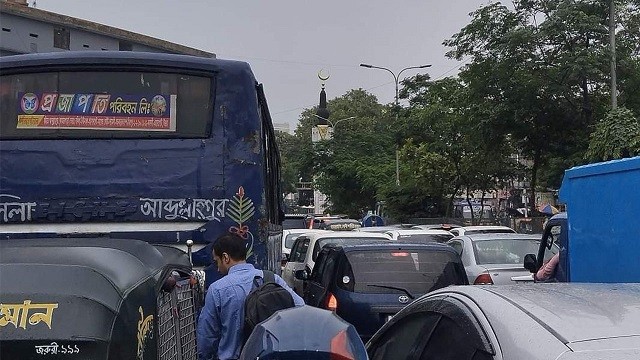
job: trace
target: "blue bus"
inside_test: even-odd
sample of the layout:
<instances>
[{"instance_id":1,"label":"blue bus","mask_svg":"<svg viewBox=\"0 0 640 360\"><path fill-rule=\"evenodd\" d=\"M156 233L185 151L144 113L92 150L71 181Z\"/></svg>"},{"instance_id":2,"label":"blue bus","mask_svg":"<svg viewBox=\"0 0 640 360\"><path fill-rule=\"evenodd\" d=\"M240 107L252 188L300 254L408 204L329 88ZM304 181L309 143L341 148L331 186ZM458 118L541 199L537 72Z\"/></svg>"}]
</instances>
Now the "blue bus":
<instances>
[{"instance_id":1,"label":"blue bus","mask_svg":"<svg viewBox=\"0 0 640 360\"><path fill-rule=\"evenodd\" d=\"M232 231L246 240L250 262L276 272L280 269L281 229L283 207L280 189L279 158L273 128L262 85L257 83L249 65L243 62L180 55L134 52L83 52L16 55L0 58L0 235L2 239L37 237L63 237L86 236L140 239L150 242L184 246L187 240L194 240L194 265L205 266L211 261L206 245L223 233Z\"/></svg>"}]
</instances>

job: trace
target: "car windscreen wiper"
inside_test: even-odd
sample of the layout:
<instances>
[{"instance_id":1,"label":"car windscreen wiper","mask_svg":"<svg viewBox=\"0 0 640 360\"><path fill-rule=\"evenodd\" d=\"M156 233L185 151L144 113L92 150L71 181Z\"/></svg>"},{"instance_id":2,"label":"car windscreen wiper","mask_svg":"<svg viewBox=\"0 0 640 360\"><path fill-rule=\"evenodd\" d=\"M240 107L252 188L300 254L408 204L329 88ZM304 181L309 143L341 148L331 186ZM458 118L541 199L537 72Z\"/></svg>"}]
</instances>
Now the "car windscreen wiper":
<instances>
[{"instance_id":1,"label":"car windscreen wiper","mask_svg":"<svg viewBox=\"0 0 640 360\"><path fill-rule=\"evenodd\" d=\"M390 286L373 284L367 284L367 286L374 287L384 288L387 289L398 290L403 292L407 294L412 300L416 298L407 290L403 288Z\"/></svg>"}]
</instances>

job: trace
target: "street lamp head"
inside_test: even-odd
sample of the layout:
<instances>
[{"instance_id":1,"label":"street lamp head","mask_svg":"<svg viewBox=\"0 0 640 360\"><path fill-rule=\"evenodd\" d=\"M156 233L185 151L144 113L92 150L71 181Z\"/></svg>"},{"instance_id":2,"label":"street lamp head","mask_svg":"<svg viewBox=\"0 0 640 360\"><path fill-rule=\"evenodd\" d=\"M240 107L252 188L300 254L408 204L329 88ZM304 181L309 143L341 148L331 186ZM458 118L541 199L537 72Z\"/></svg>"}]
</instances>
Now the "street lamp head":
<instances>
[{"instance_id":1,"label":"street lamp head","mask_svg":"<svg viewBox=\"0 0 640 360\"><path fill-rule=\"evenodd\" d=\"M427 65L422 65L417 68L425 68L433 66L430 64L425 64Z\"/></svg>"},{"instance_id":2,"label":"street lamp head","mask_svg":"<svg viewBox=\"0 0 640 360\"><path fill-rule=\"evenodd\" d=\"M363 67L368 68L372 68L373 66L369 64L367 64L361 63L360 66Z\"/></svg>"}]
</instances>

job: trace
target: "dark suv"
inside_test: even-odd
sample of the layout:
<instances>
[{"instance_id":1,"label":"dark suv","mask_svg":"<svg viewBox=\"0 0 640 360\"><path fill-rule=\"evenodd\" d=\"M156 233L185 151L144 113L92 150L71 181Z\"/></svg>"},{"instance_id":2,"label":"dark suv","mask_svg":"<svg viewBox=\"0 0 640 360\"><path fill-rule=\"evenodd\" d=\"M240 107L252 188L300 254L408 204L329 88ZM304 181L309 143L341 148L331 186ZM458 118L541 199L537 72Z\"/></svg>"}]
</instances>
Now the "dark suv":
<instances>
[{"instance_id":1,"label":"dark suv","mask_svg":"<svg viewBox=\"0 0 640 360\"><path fill-rule=\"evenodd\" d=\"M379 328L397 312L414 299L428 292L451 285L468 284L463 265L457 253L450 246L436 243L418 244L405 244L393 242L373 243L369 242L344 245L332 244L325 246L320 253L304 291L305 304L335 311L341 317L355 326L364 341L371 337ZM307 277L300 272L296 276Z\"/></svg>"}]
</instances>

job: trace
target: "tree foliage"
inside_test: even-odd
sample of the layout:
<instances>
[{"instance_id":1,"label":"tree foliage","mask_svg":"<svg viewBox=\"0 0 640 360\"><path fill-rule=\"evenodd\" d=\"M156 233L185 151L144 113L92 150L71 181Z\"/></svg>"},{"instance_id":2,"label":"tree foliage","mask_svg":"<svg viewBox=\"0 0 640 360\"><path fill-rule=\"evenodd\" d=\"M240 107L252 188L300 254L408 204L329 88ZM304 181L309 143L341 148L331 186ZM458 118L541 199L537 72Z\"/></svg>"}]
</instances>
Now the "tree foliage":
<instances>
[{"instance_id":1,"label":"tree foliage","mask_svg":"<svg viewBox=\"0 0 640 360\"><path fill-rule=\"evenodd\" d=\"M316 123L315 108L304 110L294 136L281 138L284 156L285 176L289 183L297 179L313 182L331 201L331 211L357 216L374 207L376 202L383 199L394 217L401 219L418 216L441 216L449 213L452 199L464 193L485 193L526 177L530 181L532 198L539 187L558 188L565 169L584 162L639 154L640 73L640 0L616 0L616 53L620 110L610 112L609 0L515 0L508 6L493 2L472 13L470 23L443 43L451 48L448 57L467 62L457 77L431 80L426 73L404 80L400 96L409 100L408 108L379 104L374 96L361 89L353 90L327 103L335 126L333 140L316 144L311 144L311 128ZM399 154L400 186L395 183L396 150ZM514 155L531 161L525 164L514 161Z\"/></svg>"},{"instance_id":2,"label":"tree foliage","mask_svg":"<svg viewBox=\"0 0 640 360\"><path fill-rule=\"evenodd\" d=\"M636 118L634 114L631 110L624 108L618 108L611 111L600 121L595 125L595 129L590 138L589 148L586 156L588 160L599 161L609 160L640 155L640 119Z\"/></svg>"},{"instance_id":3,"label":"tree foliage","mask_svg":"<svg viewBox=\"0 0 640 360\"><path fill-rule=\"evenodd\" d=\"M329 101L328 106L335 126L332 140L319 143L316 147L318 156L315 169L317 184L320 191L327 195L331 205L329 211L339 213L346 213L352 216L361 217L366 211L374 208L380 190L386 183L393 181L394 157L392 150L392 135L389 129L389 118L385 115L383 106L378 103L376 97L361 89L352 90L340 97ZM353 119L339 121L353 116Z\"/></svg>"},{"instance_id":4,"label":"tree foliage","mask_svg":"<svg viewBox=\"0 0 640 360\"><path fill-rule=\"evenodd\" d=\"M299 176L295 162L296 157L294 144L296 139L294 136L288 133L280 131L276 131L276 142L280 151L281 167L281 177L282 184L281 188L284 193L292 193L296 191L296 186Z\"/></svg>"},{"instance_id":5,"label":"tree foliage","mask_svg":"<svg viewBox=\"0 0 640 360\"><path fill-rule=\"evenodd\" d=\"M517 0L511 9L499 3L492 3L474 12L470 24L444 43L454 49L448 55L459 60L470 58L471 62L460 72L460 78L468 88L470 102L485 110L484 128L491 135L490 142L508 134L517 150L532 161L529 177L532 189L536 189L539 172L558 171L548 166L559 163L558 158L579 160L586 150L590 126L607 111L609 94L608 1L540 0ZM626 29L638 25L637 16L632 15L638 8L636 3L621 0L619 7L621 26ZM631 50L630 39L637 39L637 31L631 30L627 33L620 33L622 61L628 61L630 56L637 56L637 50ZM622 93L629 93L625 83L621 88Z\"/></svg>"}]
</instances>

